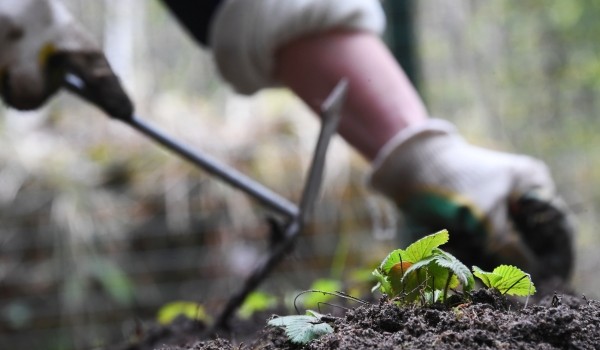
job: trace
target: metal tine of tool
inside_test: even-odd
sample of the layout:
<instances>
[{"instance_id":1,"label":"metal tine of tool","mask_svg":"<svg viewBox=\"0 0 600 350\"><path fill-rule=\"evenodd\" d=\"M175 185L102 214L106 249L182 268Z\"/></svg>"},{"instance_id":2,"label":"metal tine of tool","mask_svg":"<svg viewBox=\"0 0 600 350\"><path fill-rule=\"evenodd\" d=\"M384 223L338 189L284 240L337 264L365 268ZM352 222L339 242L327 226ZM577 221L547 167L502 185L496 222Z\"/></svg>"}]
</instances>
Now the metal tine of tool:
<instances>
[{"instance_id":1,"label":"metal tine of tool","mask_svg":"<svg viewBox=\"0 0 600 350\"><path fill-rule=\"evenodd\" d=\"M227 329L229 321L235 312L251 292L256 289L259 285L290 250L311 214L321 186L327 151L332 136L336 133L341 116L340 111L348 89L348 79L342 79L335 87L322 105L320 116L322 120L322 125L300 202L300 214L286 223L284 229L283 236L277 245L273 246L267 255L258 264L239 290L233 295L229 299L223 310L213 325L206 333L212 335L219 329Z\"/></svg>"},{"instance_id":2,"label":"metal tine of tool","mask_svg":"<svg viewBox=\"0 0 600 350\"><path fill-rule=\"evenodd\" d=\"M341 79L321 106L321 116L322 124L305 186L300 203L300 213L302 224L306 222L313 211L316 198L320 191L325 164L327 150L332 136L336 134L341 117L341 108L347 92L348 86L348 79Z\"/></svg>"}]
</instances>

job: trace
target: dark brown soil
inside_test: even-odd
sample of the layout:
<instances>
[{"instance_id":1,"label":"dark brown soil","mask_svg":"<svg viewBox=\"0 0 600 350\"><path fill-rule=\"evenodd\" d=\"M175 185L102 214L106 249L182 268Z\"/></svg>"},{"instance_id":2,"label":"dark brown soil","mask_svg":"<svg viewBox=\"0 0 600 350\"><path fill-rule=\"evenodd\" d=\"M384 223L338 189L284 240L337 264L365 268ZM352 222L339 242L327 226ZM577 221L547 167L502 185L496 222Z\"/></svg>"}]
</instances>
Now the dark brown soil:
<instances>
[{"instance_id":1,"label":"dark brown soil","mask_svg":"<svg viewBox=\"0 0 600 350\"><path fill-rule=\"evenodd\" d=\"M472 294L471 301L451 307L399 307L393 302L385 298L374 304L349 310L332 324L335 331L316 340L303 347L290 343L280 328L266 327L242 341L241 333L228 339L204 340L193 339L195 334L199 334L203 331L197 324L182 322L177 323L169 329L156 329L146 334L144 340L123 348L131 350L162 349L166 350L197 349L312 349L316 350L333 349L508 349L600 349L600 301L565 295L545 298L537 304L525 307L486 290L480 290ZM252 325L265 325L267 320L251 321Z\"/></svg>"}]
</instances>

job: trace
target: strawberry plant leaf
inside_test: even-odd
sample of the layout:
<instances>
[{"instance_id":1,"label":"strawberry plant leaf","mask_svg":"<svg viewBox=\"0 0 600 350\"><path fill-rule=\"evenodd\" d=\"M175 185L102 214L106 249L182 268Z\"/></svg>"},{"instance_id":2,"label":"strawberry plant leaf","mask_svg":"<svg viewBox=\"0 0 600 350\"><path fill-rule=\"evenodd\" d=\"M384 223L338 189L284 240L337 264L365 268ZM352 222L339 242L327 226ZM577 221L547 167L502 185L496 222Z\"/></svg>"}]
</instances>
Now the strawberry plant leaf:
<instances>
[{"instance_id":1,"label":"strawberry plant leaf","mask_svg":"<svg viewBox=\"0 0 600 350\"><path fill-rule=\"evenodd\" d=\"M429 284L432 289L438 289L442 290L446 288L446 284L448 288L455 288L460 284L459 280L455 274L449 269L447 267L441 266L437 263L437 259L434 260L427 270L428 275L430 280ZM451 280L448 283L448 278Z\"/></svg>"},{"instance_id":2,"label":"strawberry plant leaf","mask_svg":"<svg viewBox=\"0 0 600 350\"><path fill-rule=\"evenodd\" d=\"M441 290L458 286L459 281L450 267L444 266L444 262L437 264L435 259L445 259L446 265L454 266L452 256L437 258L442 252L438 247L449 240L448 230L443 230L424 237L410 245L405 250L401 249L394 250L385 258L377 269L372 273L378 281L377 285L372 290L380 289L382 293L391 296L403 295L404 301L409 302L418 300L421 293L425 292L428 288ZM470 271L465 266L462 270L460 265L455 266L463 281L469 282ZM465 269L469 275L463 274Z\"/></svg>"},{"instance_id":3,"label":"strawberry plant leaf","mask_svg":"<svg viewBox=\"0 0 600 350\"><path fill-rule=\"evenodd\" d=\"M396 265L400 263L415 263L425 258L430 256L434 248L444 244L449 241L449 235L447 230L442 230L438 232L424 237L418 240L407 247L406 250L401 249L397 249L388 254L388 256L384 259L380 265L382 272L386 274Z\"/></svg>"},{"instance_id":4,"label":"strawberry plant leaf","mask_svg":"<svg viewBox=\"0 0 600 350\"><path fill-rule=\"evenodd\" d=\"M435 263L441 266L451 270L463 286L464 291L468 291L473 288L475 283L473 275L467 266L464 265L464 264L451 254L440 249L435 249ZM455 288L457 285L449 285L450 288Z\"/></svg>"},{"instance_id":5,"label":"strawberry plant leaf","mask_svg":"<svg viewBox=\"0 0 600 350\"><path fill-rule=\"evenodd\" d=\"M421 292L425 292L439 290L443 290L446 288L455 288L459 283L458 278L454 275L450 269L437 263L439 256L433 255L414 264L408 269L400 281L403 291L407 291L407 301L417 301ZM391 281L395 291L399 288L394 285L394 280ZM436 251L434 254L438 254Z\"/></svg>"},{"instance_id":6,"label":"strawberry plant leaf","mask_svg":"<svg viewBox=\"0 0 600 350\"><path fill-rule=\"evenodd\" d=\"M419 261L413 264L407 269L402 277L401 282L405 282L406 278L420 269L428 265L434 261L436 256L432 256L425 259Z\"/></svg>"},{"instance_id":7,"label":"strawberry plant leaf","mask_svg":"<svg viewBox=\"0 0 600 350\"><path fill-rule=\"evenodd\" d=\"M425 291L423 294L424 299L430 303L433 304L440 301L442 299L443 295L443 291L438 289L436 289L432 291Z\"/></svg>"},{"instance_id":8,"label":"strawberry plant leaf","mask_svg":"<svg viewBox=\"0 0 600 350\"><path fill-rule=\"evenodd\" d=\"M536 292L536 288L531 280L530 275L514 266L508 265L500 265L491 272L487 272L482 270L476 266L473 266L473 272L487 287L494 288L504 294L519 296L528 296L532 295Z\"/></svg>"},{"instance_id":9,"label":"strawberry plant leaf","mask_svg":"<svg viewBox=\"0 0 600 350\"><path fill-rule=\"evenodd\" d=\"M308 310L309 315L295 315L278 317L268 321L268 325L278 327L284 328L286 334L292 343L301 344L306 344L315 339L325 334L332 333L334 329L328 324L321 320L324 315Z\"/></svg>"},{"instance_id":10,"label":"strawberry plant leaf","mask_svg":"<svg viewBox=\"0 0 600 350\"><path fill-rule=\"evenodd\" d=\"M406 260L406 252L402 249L397 249L388 254L388 255L382 262L379 267L385 274L389 273L393 266L394 266L401 263L407 261L408 263L408 260Z\"/></svg>"},{"instance_id":11,"label":"strawberry plant leaf","mask_svg":"<svg viewBox=\"0 0 600 350\"><path fill-rule=\"evenodd\" d=\"M432 253L434 249L448 242L449 238L449 234L447 230L441 230L436 233L426 236L418 240L407 247L404 255L403 260L415 263L425 258L429 257Z\"/></svg>"},{"instance_id":12,"label":"strawberry plant leaf","mask_svg":"<svg viewBox=\"0 0 600 350\"><path fill-rule=\"evenodd\" d=\"M404 278L416 270L426 267L426 271L428 275L423 277L431 279L430 283L433 289L444 289L448 283L447 287L452 288L456 288L460 282L465 290L471 290L474 285L474 279L472 274L468 268L453 255L438 248L432 250L433 255L414 264L406 271ZM449 283L447 282L450 271L453 275L450 279Z\"/></svg>"},{"instance_id":13,"label":"strawberry plant leaf","mask_svg":"<svg viewBox=\"0 0 600 350\"><path fill-rule=\"evenodd\" d=\"M529 274L514 266L508 265L500 265L493 270L494 273L501 276L501 280L498 284L498 289L503 293L519 296L526 296L533 295L536 290Z\"/></svg>"},{"instance_id":14,"label":"strawberry plant leaf","mask_svg":"<svg viewBox=\"0 0 600 350\"><path fill-rule=\"evenodd\" d=\"M477 266L473 265L472 268L473 274L482 281L482 282L486 287L491 288L491 287L493 283L490 278L492 274L483 270Z\"/></svg>"},{"instance_id":15,"label":"strawberry plant leaf","mask_svg":"<svg viewBox=\"0 0 600 350\"><path fill-rule=\"evenodd\" d=\"M396 295L397 294L404 293L407 301L413 301L417 299L423 283L426 278L423 274L419 274L419 269L431 262L431 259L425 259L414 264L410 263L405 263L403 266L403 274L399 273L395 275L390 274L391 284Z\"/></svg>"},{"instance_id":16,"label":"strawberry plant leaf","mask_svg":"<svg viewBox=\"0 0 600 350\"><path fill-rule=\"evenodd\" d=\"M372 274L379 282L373 289L378 288L385 294L391 297L401 296L401 301L408 303L416 301L426 302L439 299L446 300L448 292L462 285L463 291L470 291L475 287L475 275L489 288L494 288L504 294L520 296L528 296L535 293L535 287L532 282L530 275L513 266L501 265L491 272L487 272L475 266L470 270L460 261L451 254L438 247L449 241L449 234L447 230L442 230L436 233L424 237L410 245L405 249L396 249L389 254Z\"/></svg>"},{"instance_id":17,"label":"strawberry plant leaf","mask_svg":"<svg viewBox=\"0 0 600 350\"><path fill-rule=\"evenodd\" d=\"M371 293L378 289L383 293L388 295L392 295L392 291L391 284L387 275L382 274L381 270L377 267L376 269L372 271L372 275L376 278L377 282L377 284L371 289Z\"/></svg>"},{"instance_id":18,"label":"strawberry plant leaf","mask_svg":"<svg viewBox=\"0 0 600 350\"><path fill-rule=\"evenodd\" d=\"M416 281L413 277L414 283L407 283L404 278L409 275L407 272L411 268L413 264L409 262L403 262L395 265L391 268L388 274L388 278L390 282L395 294L406 291L406 289L414 289L416 286Z\"/></svg>"}]
</instances>

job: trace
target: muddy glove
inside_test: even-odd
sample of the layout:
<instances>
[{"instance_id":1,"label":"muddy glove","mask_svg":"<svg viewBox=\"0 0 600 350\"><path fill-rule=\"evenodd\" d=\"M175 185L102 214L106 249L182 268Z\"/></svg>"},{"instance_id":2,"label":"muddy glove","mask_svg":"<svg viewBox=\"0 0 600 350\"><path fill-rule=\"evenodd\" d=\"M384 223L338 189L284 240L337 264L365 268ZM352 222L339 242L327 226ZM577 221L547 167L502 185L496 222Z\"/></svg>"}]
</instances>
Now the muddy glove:
<instances>
[{"instance_id":1,"label":"muddy glove","mask_svg":"<svg viewBox=\"0 0 600 350\"><path fill-rule=\"evenodd\" d=\"M38 108L63 85L66 73L71 73L81 79L90 97L103 109L111 115L123 118L131 116L133 108L130 100L124 91L102 52L85 31L75 21L64 6L56 0L0 0L0 94L5 103L20 110L29 110Z\"/></svg>"},{"instance_id":2,"label":"muddy glove","mask_svg":"<svg viewBox=\"0 0 600 350\"><path fill-rule=\"evenodd\" d=\"M568 213L555 194L555 186L545 165L541 162L530 157L497 152L473 146L460 137L449 122L432 119L420 125L404 129L383 148L374 163L374 171L370 180L373 187L394 200L404 214L411 241L443 228L449 229L451 239L446 248L469 266L474 264L489 269L501 264L513 264L532 274L535 280L556 278L567 280L573 264L572 229Z\"/></svg>"}]
</instances>

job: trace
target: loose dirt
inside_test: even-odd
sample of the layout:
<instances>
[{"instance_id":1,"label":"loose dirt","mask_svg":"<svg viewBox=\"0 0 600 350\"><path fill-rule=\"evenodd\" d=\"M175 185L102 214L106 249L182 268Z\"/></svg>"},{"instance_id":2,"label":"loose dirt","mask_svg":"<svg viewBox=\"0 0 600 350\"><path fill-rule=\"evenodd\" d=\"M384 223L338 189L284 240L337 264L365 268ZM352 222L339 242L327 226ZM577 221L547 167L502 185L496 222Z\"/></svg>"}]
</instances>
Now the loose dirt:
<instances>
[{"instance_id":1,"label":"loose dirt","mask_svg":"<svg viewBox=\"0 0 600 350\"><path fill-rule=\"evenodd\" d=\"M140 340L118 348L130 350L160 349L165 350L200 349L262 349L266 350L291 349L310 349L314 350L337 349L560 349L600 349L600 301L568 295L556 295L544 298L536 304L525 307L521 303L510 301L496 293L486 290L479 290L472 294L470 301L448 307L441 305L400 307L385 297L375 303L350 309L332 323L334 332L315 340L304 346L290 343L283 330L275 327L264 327L266 319L255 319L247 323L235 322L229 335L210 340L201 340L196 337L203 332L202 325L181 319L169 327L159 327L148 330ZM253 326L263 328L257 331L251 331Z\"/></svg>"}]
</instances>

